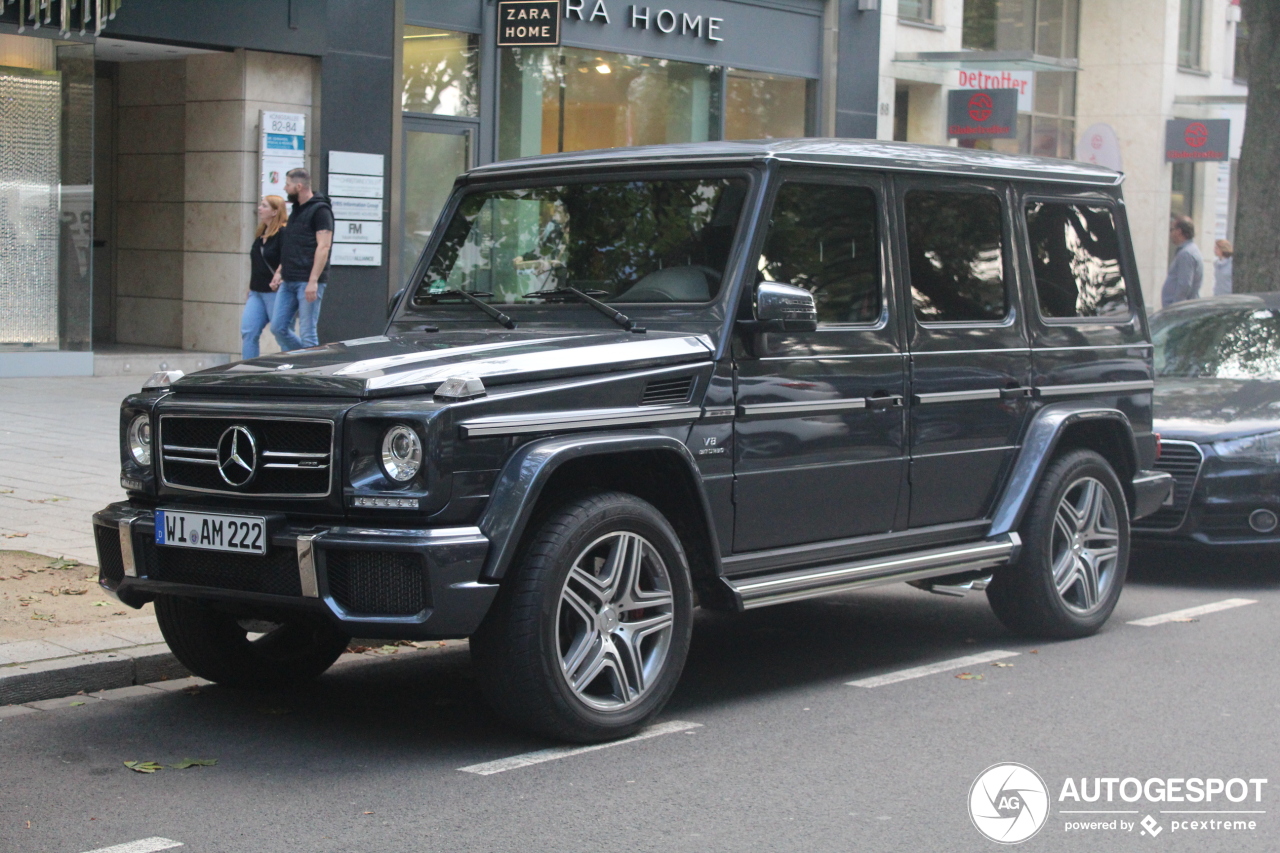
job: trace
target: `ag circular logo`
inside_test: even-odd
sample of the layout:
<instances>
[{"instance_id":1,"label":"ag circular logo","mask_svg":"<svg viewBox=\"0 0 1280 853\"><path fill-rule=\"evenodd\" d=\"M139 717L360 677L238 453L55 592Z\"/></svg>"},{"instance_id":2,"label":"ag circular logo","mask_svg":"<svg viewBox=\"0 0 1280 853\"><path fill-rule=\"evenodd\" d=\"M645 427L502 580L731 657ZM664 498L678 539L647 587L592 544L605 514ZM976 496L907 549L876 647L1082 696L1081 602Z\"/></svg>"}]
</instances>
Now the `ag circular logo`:
<instances>
[{"instance_id":1,"label":"ag circular logo","mask_svg":"<svg viewBox=\"0 0 1280 853\"><path fill-rule=\"evenodd\" d=\"M985 122L991 118L994 110L994 105L990 96L984 93L979 93L972 96L968 103L968 113L971 119L976 122Z\"/></svg>"},{"instance_id":2,"label":"ag circular logo","mask_svg":"<svg viewBox=\"0 0 1280 853\"><path fill-rule=\"evenodd\" d=\"M1033 769L1017 763L1001 763L989 767L975 779L969 794L969 813L975 828L987 838L998 843L1011 844L1019 843L1031 838L1045 825L1049 811L1049 793L1043 780Z\"/></svg>"}]
</instances>

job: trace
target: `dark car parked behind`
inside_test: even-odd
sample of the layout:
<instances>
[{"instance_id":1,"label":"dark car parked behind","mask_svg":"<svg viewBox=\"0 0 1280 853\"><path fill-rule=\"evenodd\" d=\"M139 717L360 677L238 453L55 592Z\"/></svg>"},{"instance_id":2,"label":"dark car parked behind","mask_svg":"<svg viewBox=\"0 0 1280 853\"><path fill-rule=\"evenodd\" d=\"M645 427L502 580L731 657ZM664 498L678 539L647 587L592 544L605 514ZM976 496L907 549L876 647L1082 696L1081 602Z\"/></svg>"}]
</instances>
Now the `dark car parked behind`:
<instances>
[{"instance_id":1,"label":"dark car parked behind","mask_svg":"<svg viewBox=\"0 0 1280 853\"><path fill-rule=\"evenodd\" d=\"M1176 483L1173 503L1134 525L1135 535L1148 540L1188 539L1212 546L1280 546L1280 293L1226 296L1180 303L1152 316L1156 377L1154 429L1162 436L1161 455L1155 467L1173 474Z\"/></svg>"}]
</instances>

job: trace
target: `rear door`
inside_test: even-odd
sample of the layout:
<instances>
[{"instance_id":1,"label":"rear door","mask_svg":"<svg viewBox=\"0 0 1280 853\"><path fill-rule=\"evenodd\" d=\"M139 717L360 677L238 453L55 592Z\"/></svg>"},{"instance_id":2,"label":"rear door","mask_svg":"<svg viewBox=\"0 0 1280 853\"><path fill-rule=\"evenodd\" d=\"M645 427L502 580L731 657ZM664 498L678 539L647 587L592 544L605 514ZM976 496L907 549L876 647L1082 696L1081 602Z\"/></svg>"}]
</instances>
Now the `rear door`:
<instances>
[{"instance_id":1,"label":"rear door","mask_svg":"<svg viewBox=\"0 0 1280 853\"><path fill-rule=\"evenodd\" d=\"M882 177L849 171L784 170L773 200L770 220L745 302L749 305L757 281L787 282L814 292L820 326L814 333L738 334L735 340L736 381L734 549L735 553L884 532L892 529L905 478L905 357L893 308L894 292L887 282L885 185Z\"/></svg>"},{"instance_id":2,"label":"rear door","mask_svg":"<svg viewBox=\"0 0 1280 853\"><path fill-rule=\"evenodd\" d=\"M1016 282L1009 187L998 181L895 178L903 262L911 368L910 439L910 526L914 528L982 519L988 514L1014 456L1031 403L1031 356Z\"/></svg>"}]
</instances>

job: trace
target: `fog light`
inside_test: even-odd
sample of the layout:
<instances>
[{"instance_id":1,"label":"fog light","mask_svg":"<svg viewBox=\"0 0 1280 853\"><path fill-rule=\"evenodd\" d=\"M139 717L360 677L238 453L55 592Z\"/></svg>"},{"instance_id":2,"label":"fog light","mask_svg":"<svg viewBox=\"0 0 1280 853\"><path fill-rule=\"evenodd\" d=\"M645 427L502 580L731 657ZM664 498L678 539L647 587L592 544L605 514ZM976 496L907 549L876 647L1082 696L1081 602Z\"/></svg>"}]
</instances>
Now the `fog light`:
<instances>
[{"instance_id":1,"label":"fog light","mask_svg":"<svg viewBox=\"0 0 1280 853\"><path fill-rule=\"evenodd\" d=\"M1249 521L1251 528L1260 533L1270 533L1274 531L1280 521L1275 513L1270 510L1264 509L1257 509L1250 514Z\"/></svg>"}]
</instances>

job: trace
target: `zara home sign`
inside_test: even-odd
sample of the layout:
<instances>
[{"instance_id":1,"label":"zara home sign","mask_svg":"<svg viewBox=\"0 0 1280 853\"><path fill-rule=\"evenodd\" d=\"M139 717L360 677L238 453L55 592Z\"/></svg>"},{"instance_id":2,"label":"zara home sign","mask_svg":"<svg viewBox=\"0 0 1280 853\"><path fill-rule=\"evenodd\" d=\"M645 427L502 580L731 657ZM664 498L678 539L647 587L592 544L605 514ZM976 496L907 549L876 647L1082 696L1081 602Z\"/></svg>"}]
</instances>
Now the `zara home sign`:
<instances>
[{"instance_id":1,"label":"zara home sign","mask_svg":"<svg viewBox=\"0 0 1280 853\"><path fill-rule=\"evenodd\" d=\"M556 46L560 45L560 0L501 0L498 4L498 20L497 47Z\"/></svg>"},{"instance_id":2,"label":"zara home sign","mask_svg":"<svg viewBox=\"0 0 1280 853\"><path fill-rule=\"evenodd\" d=\"M652 29L661 33L702 38L712 42L724 41L719 33L725 19L718 17L696 15L664 9L655 10L648 6L630 5L625 19L631 28L648 30ZM566 0L565 18L607 24L612 22L605 0ZM585 10L589 1L593 3L589 13Z\"/></svg>"}]
</instances>

